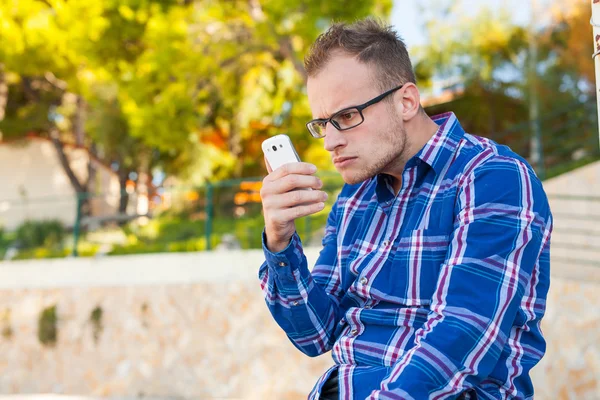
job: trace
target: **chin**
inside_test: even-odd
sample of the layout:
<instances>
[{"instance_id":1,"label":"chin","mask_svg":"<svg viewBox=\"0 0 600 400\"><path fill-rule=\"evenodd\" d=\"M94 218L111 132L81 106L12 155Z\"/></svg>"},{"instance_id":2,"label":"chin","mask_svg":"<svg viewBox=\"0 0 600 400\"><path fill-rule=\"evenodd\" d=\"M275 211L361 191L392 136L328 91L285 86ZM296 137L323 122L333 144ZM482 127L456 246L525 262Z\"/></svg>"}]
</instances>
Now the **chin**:
<instances>
[{"instance_id":1,"label":"chin","mask_svg":"<svg viewBox=\"0 0 600 400\"><path fill-rule=\"evenodd\" d=\"M353 185L361 183L371 178L374 175L369 174L364 171L351 171L345 170L343 171L339 171L343 179L346 184Z\"/></svg>"}]
</instances>

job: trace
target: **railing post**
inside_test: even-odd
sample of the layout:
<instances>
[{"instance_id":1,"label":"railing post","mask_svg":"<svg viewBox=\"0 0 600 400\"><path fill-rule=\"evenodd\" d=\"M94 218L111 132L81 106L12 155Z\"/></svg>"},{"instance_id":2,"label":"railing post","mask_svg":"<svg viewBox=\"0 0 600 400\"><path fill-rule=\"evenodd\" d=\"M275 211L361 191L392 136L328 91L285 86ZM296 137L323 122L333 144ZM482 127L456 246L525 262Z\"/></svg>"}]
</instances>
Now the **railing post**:
<instances>
[{"instance_id":1,"label":"railing post","mask_svg":"<svg viewBox=\"0 0 600 400\"><path fill-rule=\"evenodd\" d=\"M206 250L211 250L211 243L213 212L213 186L209 181L206 186L206 215L205 228L206 246Z\"/></svg>"},{"instance_id":2,"label":"railing post","mask_svg":"<svg viewBox=\"0 0 600 400\"><path fill-rule=\"evenodd\" d=\"M592 12L592 16L590 21L593 27L594 51L592 56L595 67L596 87L597 106L599 118L599 124L600 122L600 56L599 58L600 52L600 0L591 0Z\"/></svg>"}]
</instances>

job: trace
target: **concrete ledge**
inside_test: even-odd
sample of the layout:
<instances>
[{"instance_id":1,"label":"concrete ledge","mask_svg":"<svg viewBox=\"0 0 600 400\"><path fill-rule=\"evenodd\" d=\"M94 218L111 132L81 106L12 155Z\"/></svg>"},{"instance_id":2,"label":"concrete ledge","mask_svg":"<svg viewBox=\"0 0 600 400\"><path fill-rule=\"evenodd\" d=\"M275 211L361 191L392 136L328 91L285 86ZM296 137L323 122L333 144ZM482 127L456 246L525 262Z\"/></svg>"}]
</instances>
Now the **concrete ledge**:
<instances>
[{"instance_id":1,"label":"concrete ledge","mask_svg":"<svg viewBox=\"0 0 600 400\"><path fill-rule=\"evenodd\" d=\"M161 253L141 255L109 256L98 258L75 258L15 261L0 263L0 289L37 288L89 287L184 284L208 282L226 282L245 281L256 279L259 267L264 261L263 250L237 250L188 253ZM310 267L317 257L320 249L308 247L305 251Z\"/></svg>"},{"instance_id":2,"label":"concrete ledge","mask_svg":"<svg viewBox=\"0 0 600 400\"><path fill-rule=\"evenodd\" d=\"M221 251L186 253L160 253L140 255L116 256L108 256L97 258L73 258L0 262L0 289L86 287L99 287L116 286L189 284L207 282L228 282L251 281L257 278L258 269L264 261L263 250L236 250L234 251ZM586 265L570 265L558 262L551 262L551 275L562 279L592 282L600 282L600 268ZM309 267L312 268L321 248L311 247L305 249Z\"/></svg>"}]
</instances>

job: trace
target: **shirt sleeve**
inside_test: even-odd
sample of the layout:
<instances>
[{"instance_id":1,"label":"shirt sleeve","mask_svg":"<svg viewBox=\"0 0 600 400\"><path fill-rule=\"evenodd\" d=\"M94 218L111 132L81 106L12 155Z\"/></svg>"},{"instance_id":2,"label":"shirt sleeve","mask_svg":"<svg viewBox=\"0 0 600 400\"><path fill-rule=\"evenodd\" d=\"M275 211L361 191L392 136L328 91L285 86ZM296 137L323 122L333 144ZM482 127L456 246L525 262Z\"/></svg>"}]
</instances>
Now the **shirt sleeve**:
<instances>
[{"instance_id":1,"label":"shirt sleeve","mask_svg":"<svg viewBox=\"0 0 600 400\"><path fill-rule=\"evenodd\" d=\"M509 370L507 397L521 398L522 394L514 387L512 379L532 367L524 357L522 338L523 332L539 329L539 321L544 314L546 293L535 291L541 274L549 274L547 270L541 272L539 260L542 252L548 252L552 221L549 205L541 183L525 163L520 160L496 155L475 167L460 185L455 211L455 221L446 258L441 268L427 321L415 334L415 345L400 358L377 391L373 391L367 399L453 399L481 383L495 368L502 352L510 349L507 365L501 367ZM542 340L530 345L543 355L545 347Z\"/></svg>"},{"instance_id":2,"label":"shirt sleeve","mask_svg":"<svg viewBox=\"0 0 600 400\"><path fill-rule=\"evenodd\" d=\"M259 277L266 303L275 320L296 347L308 356L317 356L330 350L335 342L335 330L337 321L341 318L339 304L343 293L337 259L337 202L328 216L322 250L314 268L310 273L300 239L295 232L287 248L277 253L272 253L266 246L265 235L263 231L263 249L266 260L259 269Z\"/></svg>"}]
</instances>

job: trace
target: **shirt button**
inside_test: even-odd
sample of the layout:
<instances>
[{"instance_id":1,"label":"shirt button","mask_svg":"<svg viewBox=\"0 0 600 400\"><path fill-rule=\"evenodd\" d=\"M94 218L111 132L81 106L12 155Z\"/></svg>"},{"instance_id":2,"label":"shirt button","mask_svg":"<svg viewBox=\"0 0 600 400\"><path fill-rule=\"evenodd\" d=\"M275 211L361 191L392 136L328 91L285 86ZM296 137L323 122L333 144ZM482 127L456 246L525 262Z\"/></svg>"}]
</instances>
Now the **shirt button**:
<instances>
[{"instance_id":1,"label":"shirt button","mask_svg":"<svg viewBox=\"0 0 600 400\"><path fill-rule=\"evenodd\" d=\"M382 244L384 247L388 247L390 245L390 241L388 240L384 240Z\"/></svg>"},{"instance_id":2,"label":"shirt button","mask_svg":"<svg viewBox=\"0 0 600 400\"><path fill-rule=\"evenodd\" d=\"M344 321L346 320L342 318L339 322L339 325L344 325L346 321Z\"/></svg>"},{"instance_id":3,"label":"shirt button","mask_svg":"<svg viewBox=\"0 0 600 400\"><path fill-rule=\"evenodd\" d=\"M363 285L367 284L368 283L368 279L365 277L364 277L360 279L360 283Z\"/></svg>"},{"instance_id":4,"label":"shirt button","mask_svg":"<svg viewBox=\"0 0 600 400\"><path fill-rule=\"evenodd\" d=\"M357 329L353 329L350 333L351 336L356 336L358 334L358 330Z\"/></svg>"},{"instance_id":5,"label":"shirt button","mask_svg":"<svg viewBox=\"0 0 600 400\"><path fill-rule=\"evenodd\" d=\"M286 265L286 263L282 261L277 264L281 267L287 266Z\"/></svg>"},{"instance_id":6,"label":"shirt button","mask_svg":"<svg viewBox=\"0 0 600 400\"><path fill-rule=\"evenodd\" d=\"M297 301L293 301L292 304L294 306L296 306L300 303Z\"/></svg>"}]
</instances>

